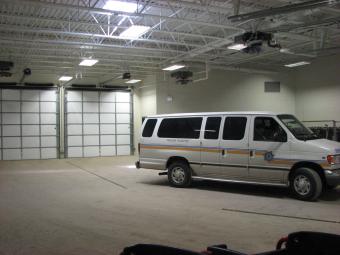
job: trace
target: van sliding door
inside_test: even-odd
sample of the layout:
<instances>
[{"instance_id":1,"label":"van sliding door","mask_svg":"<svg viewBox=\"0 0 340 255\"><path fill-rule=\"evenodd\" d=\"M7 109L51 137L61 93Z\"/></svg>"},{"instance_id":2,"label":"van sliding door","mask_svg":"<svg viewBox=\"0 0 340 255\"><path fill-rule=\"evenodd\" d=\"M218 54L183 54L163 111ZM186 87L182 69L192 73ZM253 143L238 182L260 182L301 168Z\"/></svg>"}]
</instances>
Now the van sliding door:
<instances>
[{"instance_id":1,"label":"van sliding door","mask_svg":"<svg viewBox=\"0 0 340 255\"><path fill-rule=\"evenodd\" d=\"M250 117L244 116L230 115L232 116L225 116L221 139L220 144L221 150L220 164L221 166L219 174L221 178L233 180L246 180L248 176L248 161L249 157L248 138L248 132L250 124Z\"/></svg>"},{"instance_id":2,"label":"van sliding door","mask_svg":"<svg viewBox=\"0 0 340 255\"><path fill-rule=\"evenodd\" d=\"M206 118L203 124L203 133L201 137L201 166L196 172L198 175L204 177L217 178L220 170L219 162L221 153L220 152L220 128L222 120L222 116L211 116Z\"/></svg>"}]
</instances>

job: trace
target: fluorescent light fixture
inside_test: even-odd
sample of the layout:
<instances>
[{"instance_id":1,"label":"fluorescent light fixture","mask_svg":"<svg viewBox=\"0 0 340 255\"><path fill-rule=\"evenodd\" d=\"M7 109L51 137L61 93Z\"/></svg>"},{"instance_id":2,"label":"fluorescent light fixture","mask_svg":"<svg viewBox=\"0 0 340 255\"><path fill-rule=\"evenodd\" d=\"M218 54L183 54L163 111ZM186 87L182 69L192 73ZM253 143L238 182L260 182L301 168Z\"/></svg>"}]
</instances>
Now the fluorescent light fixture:
<instances>
[{"instance_id":1,"label":"fluorescent light fixture","mask_svg":"<svg viewBox=\"0 0 340 255\"><path fill-rule=\"evenodd\" d=\"M131 26L122 32L119 36L119 37L131 39L136 39L138 38L147 32L150 28L149 26L148 26L133 25Z\"/></svg>"},{"instance_id":2,"label":"fluorescent light fixture","mask_svg":"<svg viewBox=\"0 0 340 255\"><path fill-rule=\"evenodd\" d=\"M307 65L311 63L306 61L303 61L294 63L290 64L287 64L283 66L291 68L300 66L305 65Z\"/></svg>"},{"instance_id":3,"label":"fluorescent light fixture","mask_svg":"<svg viewBox=\"0 0 340 255\"><path fill-rule=\"evenodd\" d=\"M172 65L162 69L162 70L167 71L171 71L183 68L184 67L186 66L184 65L178 65L174 64L176 65Z\"/></svg>"},{"instance_id":4,"label":"fluorescent light fixture","mask_svg":"<svg viewBox=\"0 0 340 255\"><path fill-rule=\"evenodd\" d=\"M73 77L71 76L61 76L59 79L59 81L69 81L73 79Z\"/></svg>"},{"instance_id":5,"label":"fluorescent light fixture","mask_svg":"<svg viewBox=\"0 0 340 255\"><path fill-rule=\"evenodd\" d=\"M136 79L132 79L125 82L126 83L132 84L135 83L142 81L137 79Z\"/></svg>"},{"instance_id":6,"label":"fluorescent light fixture","mask_svg":"<svg viewBox=\"0 0 340 255\"><path fill-rule=\"evenodd\" d=\"M233 50L241 50L248 47L246 46L248 45L242 44L234 44L229 46L226 48Z\"/></svg>"},{"instance_id":7,"label":"fluorescent light fixture","mask_svg":"<svg viewBox=\"0 0 340 255\"><path fill-rule=\"evenodd\" d=\"M137 9L137 3L126 2L120 1L107 1L103 7L103 9L109 10L112 11L117 11L121 12L134 13Z\"/></svg>"},{"instance_id":8,"label":"fluorescent light fixture","mask_svg":"<svg viewBox=\"0 0 340 255\"><path fill-rule=\"evenodd\" d=\"M84 59L86 60L82 60L79 64L79 66L91 66L95 65L98 61L99 60L93 59Z\"/></svg>"}]
</instances>

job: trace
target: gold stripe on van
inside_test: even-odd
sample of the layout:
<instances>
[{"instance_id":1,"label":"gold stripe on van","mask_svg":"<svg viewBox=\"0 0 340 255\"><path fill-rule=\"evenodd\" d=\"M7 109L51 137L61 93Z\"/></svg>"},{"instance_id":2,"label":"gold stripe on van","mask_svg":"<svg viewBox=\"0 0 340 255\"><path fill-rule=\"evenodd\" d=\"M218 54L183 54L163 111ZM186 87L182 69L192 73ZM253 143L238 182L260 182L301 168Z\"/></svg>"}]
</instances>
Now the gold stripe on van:
<instances>
[{"instance_id":1,"label":"gold stripe on van","mask_svg":"<svg viewBox=\"0 0 340 255\"><path fill-rule=\"evenodd\" d=\"M230 154L245 155L249 155L249 151L241 150L227 150L227 153Z\"/></svg>"},{"instance_id":2,"label":"gold stripe on van","mask_svg":"<svg viewBox=\"0 0 340 255\"><path fill-rule=\"evenodd\" d=\"M165 146L155 146L141 145L141 148L146 149L164 150L171 150L188 151L192 151L199 152L202 150L199 148L194 148L190 147L192 148L186 147L188 148L183 147L179 147Z\"/></svg>"}]
</instances>

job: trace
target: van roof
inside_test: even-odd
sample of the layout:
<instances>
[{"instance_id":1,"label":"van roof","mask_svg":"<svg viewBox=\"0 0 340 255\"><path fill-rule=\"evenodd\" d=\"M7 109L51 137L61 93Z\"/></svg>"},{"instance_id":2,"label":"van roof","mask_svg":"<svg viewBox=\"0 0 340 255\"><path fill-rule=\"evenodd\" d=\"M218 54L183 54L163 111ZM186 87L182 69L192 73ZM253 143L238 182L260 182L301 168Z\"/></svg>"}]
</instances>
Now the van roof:
<instances>
[{"instance_id":1,"label":"van roof","mask_svg":"<svg viewBox=\"0 0 340 255\"><path fill-rule=\"evenodd\" d=\"M277 113L266 111L235 111L231 112L205 112L185 113L181 113L167 114L151 115L147 116L148 118L167 117L186 116L201 116L220 115L269 115L274 116L272 115L277 115Z\"/></svg>"}]
</instances>

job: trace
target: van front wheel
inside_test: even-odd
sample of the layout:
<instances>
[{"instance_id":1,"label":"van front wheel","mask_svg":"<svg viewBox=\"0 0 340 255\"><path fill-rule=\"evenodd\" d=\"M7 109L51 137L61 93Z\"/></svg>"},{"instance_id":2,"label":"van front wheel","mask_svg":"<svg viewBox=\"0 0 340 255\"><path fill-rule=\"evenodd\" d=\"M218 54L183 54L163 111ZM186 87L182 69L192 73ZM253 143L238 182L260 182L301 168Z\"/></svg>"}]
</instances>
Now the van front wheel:
<instances>
[{"instance_id":1,"label":"van front wheel","mask_svg":"<svg viewBox=\"0 0 340 255\"><path fill-rule=\"evenodd\" d=\"M186 187L190 186L191 182L191 173L189 165L183 162L174 162L169 166L168 171L168 179L171 186L178 187Z\"/></svg>"},{"instance_id":2,"label":"van front wheel","mask_svg":"<svg viewBox=\"0 0 340 255\"><path fill-rule=\"evenodd\" d=\"M296 197L301 200L309 201L313 201L317 199L320 195L322 191L322 182L320 177L318 173L315 171L311 169L307 168L298 168L293 174L290 180L290 186L291 190L295 196Z\"/></svg>"}]
</instances>

